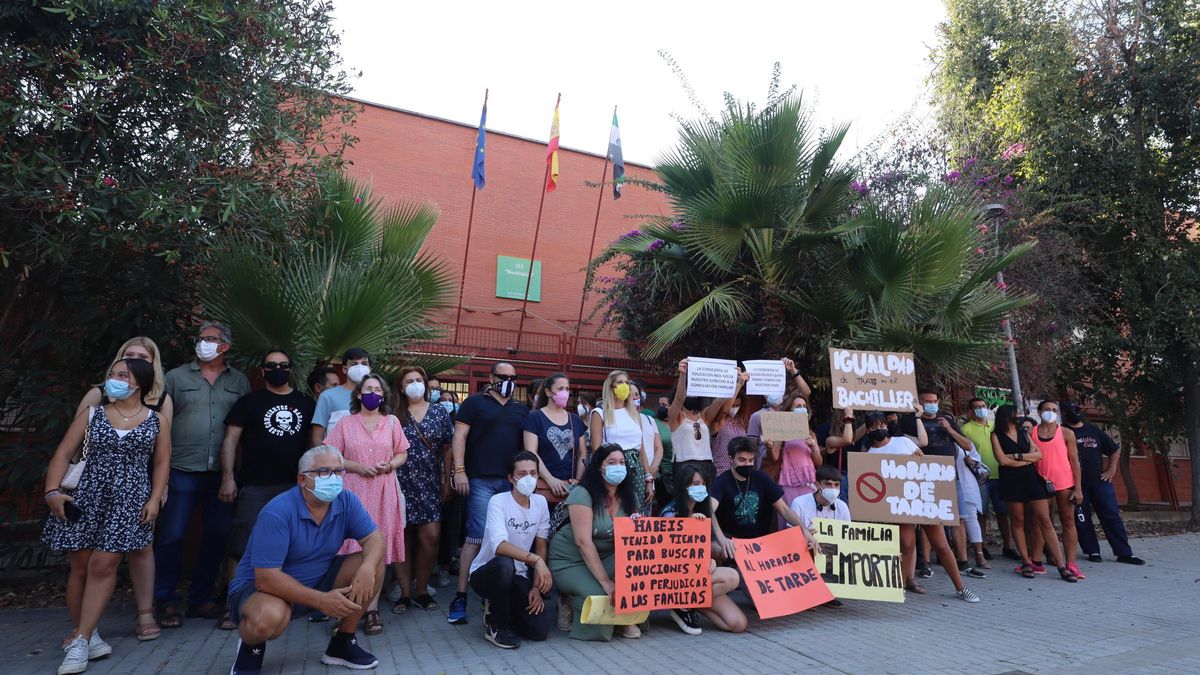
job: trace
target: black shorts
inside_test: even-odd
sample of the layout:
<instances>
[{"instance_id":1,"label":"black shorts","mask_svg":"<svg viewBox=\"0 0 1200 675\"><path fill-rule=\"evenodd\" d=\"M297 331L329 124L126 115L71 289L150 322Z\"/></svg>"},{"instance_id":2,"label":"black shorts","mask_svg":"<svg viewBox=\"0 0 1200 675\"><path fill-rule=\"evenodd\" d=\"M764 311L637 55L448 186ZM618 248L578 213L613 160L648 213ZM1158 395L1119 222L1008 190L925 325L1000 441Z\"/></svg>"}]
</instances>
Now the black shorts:
<instances>
[{"instance_id":1,"label":"black shorts","mask_svg":"<svg viewBox=\"0 0 1200 675\"><path fill-rule=\"evenodd\" d=\"M236 623L240 621L241 615L241 608L245 601L257 591L255 584L247 584L236 591L229 593L227 602L231 620ZM348 556L338 556L334 557L325 573L312 589L322 592L327 592L333 589L337 576L344 561ZM315 608L293 603L292 608L292 620L296 619L315 612Z\"/></svg>"},{"instance_id":2,"label":"black shorts","mask_svg":"<svg viewBox=\"0 0 1200 675\"><path fill-rule=\"evenodd\" d=\"M261 511L272 499L296 485L293 483L281 485L250 485L239 487L235 502L231 528L227 541L227 556L235 560L240 560L244 554L251 533Z\"/></svg>"}]
</instances>

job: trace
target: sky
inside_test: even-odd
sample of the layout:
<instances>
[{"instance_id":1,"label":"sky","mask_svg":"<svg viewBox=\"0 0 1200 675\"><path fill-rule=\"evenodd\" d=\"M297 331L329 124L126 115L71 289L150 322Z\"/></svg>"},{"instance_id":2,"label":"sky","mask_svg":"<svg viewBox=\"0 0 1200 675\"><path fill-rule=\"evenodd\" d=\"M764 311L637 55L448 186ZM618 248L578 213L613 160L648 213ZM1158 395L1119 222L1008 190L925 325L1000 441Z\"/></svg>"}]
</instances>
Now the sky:
<instances>
[{"instance_id":1,"label":"sky","mask_svg":"<svg viewBox=\"0 0 1200 675\"><path fill-rule=\"evenodd\" d=\"M602 3L524 1L519 2L335 0L335 21L343 39L342 54L357 98L477 126L485 88L489 90L488 129L544 141L548 136L556 95L561 93L561 145L602 155L606 150L613 107L617 106L625 160L651 165L677 142L675 114L688 119L699 117L680 82L657 51L664 50L673 56L705 108L716 115L726 91L741 99L764 102L774 62L781 62L783 85L797 85L819 125L851 124L844 151L847 157L907 114L926 115L930 49L935 46L937 25L946 17L942 0L863 0L847 3L811 0Z\"/></svg>"}]
</instances>

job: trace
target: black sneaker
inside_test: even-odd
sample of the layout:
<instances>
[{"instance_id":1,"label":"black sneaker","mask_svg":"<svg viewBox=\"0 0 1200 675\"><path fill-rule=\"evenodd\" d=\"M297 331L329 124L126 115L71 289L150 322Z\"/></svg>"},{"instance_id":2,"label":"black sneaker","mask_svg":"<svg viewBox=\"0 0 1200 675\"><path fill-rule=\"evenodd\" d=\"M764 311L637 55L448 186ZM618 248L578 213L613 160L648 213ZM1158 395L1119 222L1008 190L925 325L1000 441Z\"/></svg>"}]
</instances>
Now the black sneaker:
<instances>
[{"instance_id":1,"label":"black sneaker","mask_svg":"<svg viewBox=\"0 0 1200 675\"><path fill-rule=\"evenodd\" d=\"M844 608L845 606L841 600L835 598L823 604L824 607L835 608Z\"/></svg>"},{"instance_id":2,"label":"black sneaker","mask_svg":"<svg viewBox=\"0 0 1200 675\"><path fill-rule=\"evenodd\" d=\"M1092 563L1102 563L1104 558L1098 553L1088 554L1088 561Z\"/></svg>"},{"instance_id":3,"label":"black sneaker","mask_svg":"<svg viewBox=\"0 0 1200 675\"><path fill-rule=\"evenodd\" d=\"M931 565L928 563L926 563L920 567L917 572L917 576L921 578L926 579L933 577L933 571Z\"/></svg>"},{"instance_id":4,"label":"black sneaker","mask_svg":"<svg viewBox=\"0 0 1200 675\"><path fill-rule=\"evenodd\" d=\"M259 675L262 671L262 666L265 653L265 643L254 645L246 644L239 639L235 662L231 668L230 675Z\"/></svg>"},{"instance_id":5,"label":"black sneaker","mask_svg":"<svg viewBox=\"0 0 1200 675\"><path fill-rule=\"evenodd\" d=\"M330 617L321 612L317 611L309 615L308 621L312 623L320 623L329 621Z\"/></svg>"},{"instance_id":6,"label":"black sneaker","mask_svg":"<svg viewBox=\"0 0 1200 675\"><path fill-rule=\"evenodd\" d=\"M352 633L339 632L335 633L321 659L322 663L329 665L337 665L356 670L364 670L376 668L379 662L374 655L361 648L358 644L356 636Z\"/></svg>"},{"instance_id":7,"label":"black sneaker","mask_svg":"<svg viewBox=\"0 0 1200 675\"><path fill-rule=\"evenodd\" d=\"M1006 548L1002 550L1002 555L1006 558L1020 562L1022 559L1020 555L1016 550L1010 548Z\"/></svg>"},{"instance_id":8,"label":"black sneaker","mask_svg":"<svg viewBox=\"0 0 1200 675\"><path fill-rule=\"evenodd\" d=\"M1118 556L1117 559L1118 562L1127 564L1136 565L1144 565L1145 561L1138 557L1131 555L1127 556Z\"/></svg>"},{"instance_id":9,"label":"black sneaker","mask_svg":"<svg viewBox=\"0 0 1200 675\"><path fill-rule=\"evenodd\" d=\"M673 609L668 612L670 616L683 632L689 635L699 635L703 632L699 623L699 619L694 610L690 609Z\"/></svg>"},{"instance_id":10,"label":"black sneaker","mask_svg":"<svg viewBox=\"0 0 1200 675\"><path fill-rule=\"evenodd\" d=\"M521 644L520 640L512 631L505 627L495 627L485 622L485 627L484 636L487 641L500 648L505 649L517 649Z\"/></svg>"}]
</instances>

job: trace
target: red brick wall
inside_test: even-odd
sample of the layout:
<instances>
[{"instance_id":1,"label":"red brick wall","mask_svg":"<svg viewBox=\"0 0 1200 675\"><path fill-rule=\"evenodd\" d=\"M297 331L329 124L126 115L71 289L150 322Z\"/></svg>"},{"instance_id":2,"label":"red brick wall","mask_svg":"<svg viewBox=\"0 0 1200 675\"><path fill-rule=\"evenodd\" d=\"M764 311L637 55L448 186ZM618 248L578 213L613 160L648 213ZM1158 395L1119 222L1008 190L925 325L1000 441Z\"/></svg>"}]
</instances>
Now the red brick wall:
<instances>
[{"instance_id":1,"label":"red brick wall","mask_svg":"<svg viewBox=\"0 0 1200 675\"><path fill-rule=\"evenodd\" d=\"M354 130L360 141L347 153L352 177L371 184L376 195L391 203L407 200L431 200L441 208L440 218L425 249L442 260L457 279L462 279L463 259L472 189L470 173L477 133L476 128L365 103ZM516 329L520 319L521 301L495 297L496 255L530 258L545 167L546 141L532 141L489 131L487 142L487 185L476 197L465 283L463 324ZM605 158L565 149L560 151L560 174L557 191L546 195L536 256L542 263L542 302L530 302L526 331L554 332L561 328L573 333L579 309L599 188L585 186L585 181L599 182ZM643 214L666 215L670 210L662 195L626 185L622 199L614 201L608 186L601 207L595 254L619 235L637 227L640 221L628 216ZM563 121L564 142L585 133L602 136L606 129L577 129L568 118ZM652 180L651 169L627 164L627 176ZM597 321L585 325L580 335L596 335ZM592 295L584 312L585 321L595 299ZM546 124L549 131L551 111L547 109Z\"/></svg>"}]
</instances>

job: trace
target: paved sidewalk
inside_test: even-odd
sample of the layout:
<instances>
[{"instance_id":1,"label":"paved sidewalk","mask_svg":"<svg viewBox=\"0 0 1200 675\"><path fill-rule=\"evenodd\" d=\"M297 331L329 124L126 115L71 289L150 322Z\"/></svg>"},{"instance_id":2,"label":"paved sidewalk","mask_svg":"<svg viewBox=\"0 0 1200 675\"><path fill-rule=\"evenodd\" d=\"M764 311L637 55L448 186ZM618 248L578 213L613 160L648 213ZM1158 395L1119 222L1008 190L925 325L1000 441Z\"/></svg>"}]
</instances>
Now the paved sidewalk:
<instances>
[{"instance_id":1,"label":"paved sidewalk","mask_svg":"<svg viewBox=\"0 0 1200 675\"><path fill-rule=\"evenodd\" d=\"M1011 561L997 562L989 578L968 583L983 601L972 606L957 599L940 567L926 585L928 596L910 596L905 604L849 602L844 610L821 609L765 622L757 619L748 600L738 595L752 621L748 633L730 636L708 626L699 637L684 636L662 612L652 616L650 631L637 641L617 639L608 644L575 642L556 631L546 643L527 643L516 651L499 650L483 640L478 600L472 595L470 625L452 627L445 622L446 590L442 591L443 610L427 613L417 609L398 617L384 611L385 633L359 639L380 658L380 673L628 673L689 671L735 673L899 673L1116 672L1125 673L1200 672L1200 651L1194 642L1200 612L1200 533L1133 541L1134 551L1151 562L1146 566L1080 563L1088 579L1072 586L1052 573L1028 581L1014 574ZM91 674L226 673L232 664L237 635L216 630L214 622L194 620L149 644L135 641L131 608L110 608L100 632L114 648L113 656L91 663ZM0 612L0 673L54 673L62 657L57 645L68 628L63 609L53 610L9 610ZM329 625L295 621L282 639L268 644L266 673L350 673L318 662L327 642Z\"/></svg>"}]
</instances>

